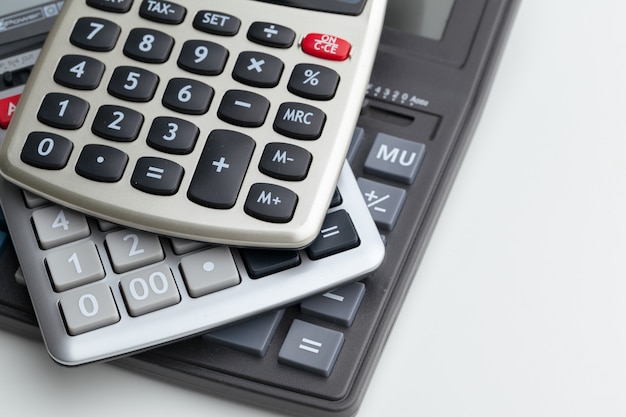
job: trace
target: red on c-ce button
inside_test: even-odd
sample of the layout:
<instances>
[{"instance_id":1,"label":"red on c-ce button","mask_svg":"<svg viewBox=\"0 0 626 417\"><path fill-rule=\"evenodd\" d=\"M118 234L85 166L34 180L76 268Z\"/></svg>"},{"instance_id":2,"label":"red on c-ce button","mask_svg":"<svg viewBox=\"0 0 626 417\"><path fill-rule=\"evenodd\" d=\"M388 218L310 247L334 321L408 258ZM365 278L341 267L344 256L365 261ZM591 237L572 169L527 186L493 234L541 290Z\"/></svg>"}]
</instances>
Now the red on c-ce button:
<instances>
[{"instance_id":1,"label":"red on c-ce button","mask_svg":"<svg viewBox=\"0 0 626 417\"><path fill-rule=\"evenodd\" d=\"M302 50L306 53L323 59L341 61L346 60L349 56L351 48L351 44L347 41L336 36L326 34L314 33L310 33L305 36L302 42Z\"/></svg>"},{"instance_id":2,"label":"red on c-ce button","mask_svg":"<svg viewBox=\"0 0 626 417\"><path fill-rule=\"evenodd\" d=\"M0 98L0 128L7 129L11 119L19 101L21 94L17 94L9 97Z\"/></svg>"}]
</instances>

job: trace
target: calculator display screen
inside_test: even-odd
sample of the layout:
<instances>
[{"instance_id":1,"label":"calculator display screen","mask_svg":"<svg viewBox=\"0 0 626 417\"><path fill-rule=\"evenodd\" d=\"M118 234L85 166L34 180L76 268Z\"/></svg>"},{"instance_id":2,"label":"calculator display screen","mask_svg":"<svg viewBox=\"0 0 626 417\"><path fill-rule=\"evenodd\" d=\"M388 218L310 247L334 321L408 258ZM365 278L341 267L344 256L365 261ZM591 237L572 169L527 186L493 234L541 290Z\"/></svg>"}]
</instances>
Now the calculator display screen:
<instances>
[{"instance_id":1,"label":"calculator display screen","mask_svg":"<svg viewBox=\"0 0 626 417\"><path fill-rule=\"evenodd\" d=\"M388 0L386 15L385 20L385 25L393 27L400 30L420 36L436 40L440 40L442 37L455 0Z\"/></svg>"}]
</instances>

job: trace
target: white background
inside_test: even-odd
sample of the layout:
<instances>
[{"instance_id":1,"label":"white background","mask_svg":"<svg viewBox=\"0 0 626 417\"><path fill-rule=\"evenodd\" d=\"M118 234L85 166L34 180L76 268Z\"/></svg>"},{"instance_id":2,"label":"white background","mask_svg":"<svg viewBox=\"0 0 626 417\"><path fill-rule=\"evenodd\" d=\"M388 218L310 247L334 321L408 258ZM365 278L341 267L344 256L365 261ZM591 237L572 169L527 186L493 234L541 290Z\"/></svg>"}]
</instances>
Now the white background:
<instances>
[{"instance_id":1,"label":"white background","mask_svg":"<svg viewBox=\"0 0 626 417\"><path fill-rule=\"evenodd\" d=\"M417 276L379 364L359 416L404 415L433 416L626 416L626 3L622 0L523 0L485 112ZM209 416L213 415L264 416L272 414L188 390L105 364L66 370L52 363L41 344L0 331L0 407L4 415L68 416L159 415Z\"/></svg>"}]
</instances>

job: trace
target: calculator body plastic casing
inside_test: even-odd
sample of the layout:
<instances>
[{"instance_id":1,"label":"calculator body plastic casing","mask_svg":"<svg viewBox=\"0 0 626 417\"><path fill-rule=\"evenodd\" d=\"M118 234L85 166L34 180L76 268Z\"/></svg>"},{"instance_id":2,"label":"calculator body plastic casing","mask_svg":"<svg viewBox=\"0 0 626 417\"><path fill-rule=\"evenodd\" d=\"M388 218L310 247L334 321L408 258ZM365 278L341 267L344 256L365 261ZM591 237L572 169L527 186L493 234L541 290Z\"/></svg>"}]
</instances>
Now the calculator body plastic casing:
<instances>
[{"instance_id":1,"label":"calculator body plastic casing","mask_svg":"<svg viewBox=\"0 0 626 417\"><path fill-rule=\"evenodd\" d=\"M334 190L350 141L375 54L384 15L385 0L368 0L359 16L309 10L249 0L232 0L215 4L192 1L178 2L188 8L183 24L170 26L140 18L137 13L142 1L135 1L130 11L122 14L102 12L82 4L68 0L50 34L33 71L34 81L26 86L0 154L0 171L10 181L51 201L101 219L159 234L227 245L284 248L302 248L311 243L319 230ZM216 130L230 130L240 132L254 139L255 148L234 205L229 208L210 208L192 201L186 196L209 133ZM179 117L190 121L200 129L198 141L191 153L182 155L160 153L144 144L152 120L160 116ZM180 165L185 171L176 194L163 196L136 190L130 183L136 161L143 156L164 158ZM277 179L261 173L258 167L265 144L274 142L291 144L308 150L313 156L306 178L300 181ZM113 146L127 154L129 159L121 180L112 183L89 180L73 171L84 143ZM34 130L69 138L75 144L66 167L58 170L40 169L22 162L20 157L25 139ZM298 196L291 220L265 221L247 214L244 205L251 185L268 183L289 189ZM164 31L169 30L178 38L167 62L158 64L142 63L123 55L122 47L130 29L138 26ZM145 117L136 141L120 143L97 137L90 130L101 103L133 108ZM287 86L292 68L301 63L322 65L336 71L341 78L334 98L322 101L302 98L288 92ZM164 108L160 103L169 80L179 78L200 80L214 89L214 96L207 113L200 115L184 115ZM316 140L300 140L277 134L272 123L279 118L280 104L296 102L321 109L327 117L321 135ZM222 45L231 52L223 72L217 76L197 76L178 67L177 60L184 40L205 39ZM272 55L283 61L285 70L277 86L272 88L250 86L234 81L231 75L240 51L258 51ZM270 105L264 124L259 127L239 127L221 120L216 113L227 90L252 92L269 99ZM47 92L75 95L91 104L81 129L69 130L55 128L42 123L35 116ZM157 74L160 80L153 99L148 102L131 102L108 95L108 81L114 68L122 65L144 68ZM68 39L76 21L85 15L114 20L122 29L115 49L109 52L91 52L72 45ZM91 56L105 63L103 79L95 90L77 90L54 83L53 76L61 57L70 54ZM331 34L349 41L352 46L349 59L341 61L317 58L302 52L299 43L303 36L311 33ZM291 48L271 48L248 41L245 36L249 26L256 21L267 21L293 28L297 36ZM241 19L239 33L234 37L210 35L195 29L192 24L195 15L205 9L216 9ZM30 95L34 98L27 109L23 104ZM50 41L55 34L61 42L52 46ZM314 72L307 83L314 83Z\"/></svg>"}]
</instances>

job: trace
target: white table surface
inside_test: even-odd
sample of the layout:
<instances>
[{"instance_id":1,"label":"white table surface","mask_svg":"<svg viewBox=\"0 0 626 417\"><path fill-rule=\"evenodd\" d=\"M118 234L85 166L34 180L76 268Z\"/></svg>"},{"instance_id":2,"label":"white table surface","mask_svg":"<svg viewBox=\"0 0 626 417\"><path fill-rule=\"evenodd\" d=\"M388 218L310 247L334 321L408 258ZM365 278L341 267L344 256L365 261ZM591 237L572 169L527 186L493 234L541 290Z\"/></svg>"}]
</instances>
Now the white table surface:
<instances>
[{"instance_id":1,"label":"white table surface","mask_svg":"<svg viewBox=\"0 0 626 417\"><path fill-rule=\"evenodd\" d=\"M626 412L626 2L622 0L524 0L481 122L414 283L379 364L359 416L625 416ZM41 344L0 330L0 405L3 415L70 416L153 415L200 416L269 416L273 414L191 391L106 364L70 369L59 367L48 358Z\"/></svg>"}]
</instances>

